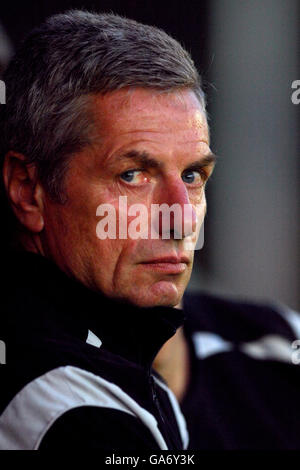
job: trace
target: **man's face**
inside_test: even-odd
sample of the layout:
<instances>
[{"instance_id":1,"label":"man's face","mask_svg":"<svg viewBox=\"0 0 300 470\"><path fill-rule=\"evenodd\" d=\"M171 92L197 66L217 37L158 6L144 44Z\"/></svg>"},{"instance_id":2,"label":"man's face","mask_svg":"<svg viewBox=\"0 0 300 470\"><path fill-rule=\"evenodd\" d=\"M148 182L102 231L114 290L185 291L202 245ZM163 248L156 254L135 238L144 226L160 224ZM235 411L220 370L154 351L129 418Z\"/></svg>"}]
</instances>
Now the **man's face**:
<instances>
[{"instance_id":1,"label":"man's face","mask_svg":"<svg viewBox=\"0 0 300 470\"><path fill-rule=\"evenodd\" d=\"M145 238L133 239L129 236L123 239L117 238L98 239L95 229L101 217L96 215L97 207L102 204L109 204L115 208L116 218L118 222L120 196L126 196L128 208L133 204L139 203L144 205L150 214L152 204L188 205L192 206L191 217L194 223L196 206L205 202L203 181L212 173L213 163L204 163L204 157L210 154L208 128L202 108L194 93L188 90L174 93L160 93L150 90L139 88L134 90L122 90L94 98L93 106L96 125L93 145L72 157L65 181L65 189L69 200L63 205L54 203L45 195L44 213L45 229L40 233L45 254L50 257L66 272L94 290L100 290L107 296L120 298L140 306L174 306L180 301L191 275L194 251L185 249L184 239L175 239L172 232L169 239L163 239L161 232L158 239ZM128 215L128 224L134 218Z\"/></svg>"}]
</instances>

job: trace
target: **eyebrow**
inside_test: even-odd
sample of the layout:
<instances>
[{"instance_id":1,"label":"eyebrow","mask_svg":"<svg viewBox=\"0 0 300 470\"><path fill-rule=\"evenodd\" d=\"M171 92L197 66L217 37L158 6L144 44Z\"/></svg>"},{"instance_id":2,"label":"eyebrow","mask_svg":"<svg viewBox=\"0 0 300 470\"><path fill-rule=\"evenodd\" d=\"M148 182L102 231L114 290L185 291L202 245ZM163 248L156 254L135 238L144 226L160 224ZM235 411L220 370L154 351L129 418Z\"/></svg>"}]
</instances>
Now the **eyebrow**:
<instances>
[{"instance_id":1,"label":"eyebrow","mask_svg":"<svg viewBox=\"0 0 300 470\"><path fill-rule=\"evenodd\" d=\"M118 156L116 160L126 160L124 159L132 160L146 168L160 168L164 163L152 157L148 152L144 151L131 150L131 151L125 153ZM187 165L187 168L192 169L197 169L201 167L210 166L214 166L218 157L212 152L192 162L190 165Z\"/></svg>"},{"instance_id":2,"label":"eyebrow","mask_svg":"<svg viewBox=\"0 0 300 470\"><path fill-rule=\"evenodd\" d=\"M123 154L119 155L117 159L122 161L126 159L130 160L134 160L137 163L145 167L152 168L157 168L161 166L162 162L159 161L152 157L151 156L148 152L144 151L130 150L132 151L127 152Z\"/></svg>"},{"instance_id":3,"label":"eyebrow","mask_svg":"<svg viewBox=\"0 0 300 470\"><path fill-rule=\"evenodd\" d=\"M194 169L198 169L204 167L210 166L214 167L214 166L216 163L217 159L217 155L216 155L213 153L209 153L196 161L192 162L189 166L188 164L188 168L192 170Z\"/></svg>"}]
</instances>

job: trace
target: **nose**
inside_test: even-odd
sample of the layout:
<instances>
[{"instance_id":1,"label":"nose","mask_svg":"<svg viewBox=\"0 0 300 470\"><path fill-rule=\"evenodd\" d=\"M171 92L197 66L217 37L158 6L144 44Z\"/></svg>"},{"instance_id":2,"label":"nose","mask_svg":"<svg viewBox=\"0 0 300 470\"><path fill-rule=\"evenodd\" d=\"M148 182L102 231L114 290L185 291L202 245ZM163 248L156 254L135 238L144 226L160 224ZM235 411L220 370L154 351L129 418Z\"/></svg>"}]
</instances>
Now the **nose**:
<instances>
[{"instance_id":1,"label":"nose","mask_svg":"<svg viewBox=\"0 0 300 470\"><path fill-rule=\"evenodd\" d=\"M164 180L156 199L155 221L156 227L160 237L165 238L183 239L191 235L196 231L197 217L195 207L191 204L187 187L181 178L171 177L165 181Z\"/></svg>"}]
</instances>

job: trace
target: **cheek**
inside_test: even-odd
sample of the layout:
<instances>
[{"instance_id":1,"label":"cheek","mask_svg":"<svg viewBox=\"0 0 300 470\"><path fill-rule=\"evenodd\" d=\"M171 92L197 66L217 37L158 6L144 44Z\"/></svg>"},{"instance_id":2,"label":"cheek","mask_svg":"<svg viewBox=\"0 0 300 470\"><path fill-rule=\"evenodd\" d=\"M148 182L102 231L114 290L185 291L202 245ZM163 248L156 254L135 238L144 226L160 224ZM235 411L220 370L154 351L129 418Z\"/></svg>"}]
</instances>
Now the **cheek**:
<instances>
[{"instance_id":1,"label":"cheek","mask_svg":"<svg viewBox=\"0 0 300 470\"><path fill-rule=\"evenodd\" d=\"M92 261L94 268L96 284L105 294L113 296L119 295L130 290L130 286L138 284L138 279L136 278L135 271L134 255L136 242L129 240L108 240L97 240L97 245L93 247L93 254Z\"/></svg>"},{"instance_id":2,"label":"cheek","mask_svg":"<svg viewBox=\"0 0 300 470\"><path fill-rule=\"evenodd\" d=\"M199 231L202 224L203 224L206 213L207 207L205 196L202 201L196 205L197 223L197 227Z\"/></svg>"},{"instance_id":3,"label":"cheek","mask_svg":"<svg viewBox=\"0 0 300 470\"><path fill-rule=\"evenodd\" d=\"M74 223L74 215L69 207L63 205L55 204L47 204L44 210L45 232L48 239L54 239L56 244L59 246L66 243L66 240L70 240L70 243L75 238Z\"/></svg>"}]
</instances>

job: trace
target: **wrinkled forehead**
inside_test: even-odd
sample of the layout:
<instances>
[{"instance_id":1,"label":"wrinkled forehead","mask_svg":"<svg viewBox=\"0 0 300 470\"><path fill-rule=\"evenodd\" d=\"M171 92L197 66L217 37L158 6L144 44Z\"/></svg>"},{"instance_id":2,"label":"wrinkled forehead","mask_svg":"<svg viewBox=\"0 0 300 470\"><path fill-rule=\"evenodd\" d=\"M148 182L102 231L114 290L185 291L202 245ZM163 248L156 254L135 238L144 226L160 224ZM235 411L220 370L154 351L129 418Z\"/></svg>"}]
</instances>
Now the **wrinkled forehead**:
<instances>
[{"instance_id":1,"label":"wrinkled forehead","mask_svg":"<svg viewBox=\"0 0 300 470\"><path fill-rule=\"evenodd\" d=\"M192 90L181 90L169 92L164 92L142 88L123 89L103 96L96 95L93 100L93 111L96 125L99 124L99 131L101 134L101 127L111 131L132 132L146 131L151 132L158 132L163 129L170 132L176 132L180 129L208 131L206 115L202 105L196 95Z\"/></svg>"}]
</instances>

